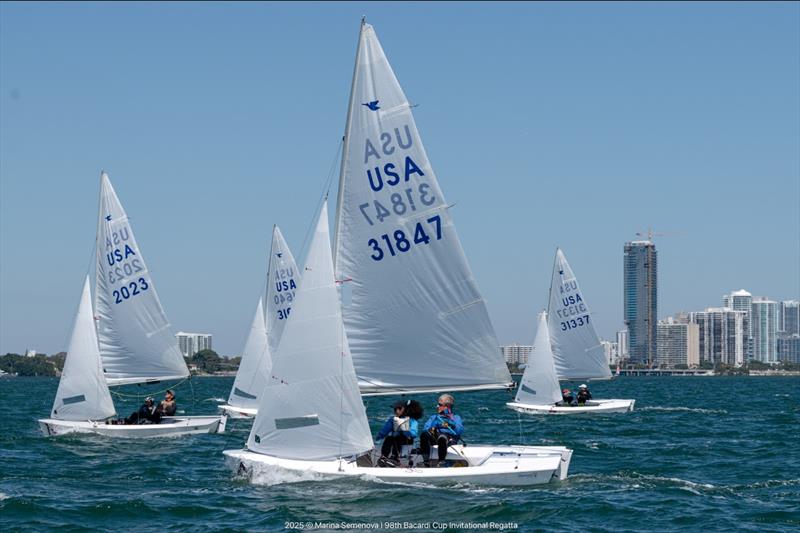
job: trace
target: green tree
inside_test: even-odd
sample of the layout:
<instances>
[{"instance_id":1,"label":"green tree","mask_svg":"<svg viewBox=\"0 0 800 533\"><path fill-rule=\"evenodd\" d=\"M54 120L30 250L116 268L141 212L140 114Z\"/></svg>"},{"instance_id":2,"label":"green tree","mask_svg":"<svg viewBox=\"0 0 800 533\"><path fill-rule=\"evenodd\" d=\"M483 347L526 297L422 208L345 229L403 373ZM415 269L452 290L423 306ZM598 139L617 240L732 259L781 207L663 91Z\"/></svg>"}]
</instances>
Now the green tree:
<instances>
[{"instance_id":1,"label":"green tree","mask_svg":"<svg viewBox=\"0 0 800 533\"><path fill-rule=\"evenodd\" d=\"M192 363L196 365L199 370L206 373L212 373L218 371L220 368L222 360L216 352L210 349L206 349L198 352L192 357Z\"/></svg>"}]
</instances>

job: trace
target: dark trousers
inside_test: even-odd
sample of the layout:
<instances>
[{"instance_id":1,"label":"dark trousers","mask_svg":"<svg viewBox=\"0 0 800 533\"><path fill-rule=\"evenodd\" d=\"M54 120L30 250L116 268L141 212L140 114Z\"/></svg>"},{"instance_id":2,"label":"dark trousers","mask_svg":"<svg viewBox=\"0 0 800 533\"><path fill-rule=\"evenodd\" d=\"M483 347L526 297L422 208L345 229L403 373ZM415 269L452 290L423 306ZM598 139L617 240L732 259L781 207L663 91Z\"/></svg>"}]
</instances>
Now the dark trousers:
<instances>
[{"instance_id":1,"label":"dark trousers","mask_svg":"<svg viewBox=\"0 0 800 533\"><path fill-rule=\"evenodd\" d=\"M389 435L383 441L381 448L381 455L387 457L391 456L397 458L400 454L400 449L402 445L413 444L413 438L402 435L395 436Z\"/></svg>"},{"instance_id":2,"label":"dark trousers","mask_svg":"<svg viewBox=\"0 0 800 533\"><path fill-rule=\"evenodd\" d=\"M155 423L159 423L162 417L161 412L157 410L151 414L145 410L140 410L131 414L131 415L124 419L125 424L133 425L137 424L141 424L147 422Z\"/></svg>"},{"instance_id":3,"label":"dark trousers","mask_svg":"<svg viewBox=\"0 0 800 533\"><path fill-rule=\"evenodd\" d=\"M419 441L421 442L420 451L425 461L430 459L431 446L436 443L437 447L438 459L441 461L445 460L448 446L451 442L451 438L447 435L436 432L432 434L429 432L423 432Z\"/></svg>"}]
</instances>

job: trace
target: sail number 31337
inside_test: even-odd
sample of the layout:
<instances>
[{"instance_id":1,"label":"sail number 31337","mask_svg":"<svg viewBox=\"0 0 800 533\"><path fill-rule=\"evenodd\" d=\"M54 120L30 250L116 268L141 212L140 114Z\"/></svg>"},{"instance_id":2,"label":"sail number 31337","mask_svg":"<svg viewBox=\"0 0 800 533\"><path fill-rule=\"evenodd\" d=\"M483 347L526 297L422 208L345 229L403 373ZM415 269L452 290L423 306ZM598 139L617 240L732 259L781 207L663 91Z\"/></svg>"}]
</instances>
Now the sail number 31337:
<instances>
[{"instance_id":1,"label":"sail number 31337","mask_svg":"<svg viewBox=\"0 0 800 533\"><path fill-rule=\"evenodd\" d=\"M437 215L427 219L429 227L426 229L422 222L416 224L413 235L408 235L401 229L396 230L390 234L381 234L378 238L368 239L368 245L372 251L371 258L375 261L380 261L389 256L393 257L401 253L407 252L415 245L429 244L433 240L441 240L442 236L441 223L440 215Z\"/></svg>"}]
</instances>

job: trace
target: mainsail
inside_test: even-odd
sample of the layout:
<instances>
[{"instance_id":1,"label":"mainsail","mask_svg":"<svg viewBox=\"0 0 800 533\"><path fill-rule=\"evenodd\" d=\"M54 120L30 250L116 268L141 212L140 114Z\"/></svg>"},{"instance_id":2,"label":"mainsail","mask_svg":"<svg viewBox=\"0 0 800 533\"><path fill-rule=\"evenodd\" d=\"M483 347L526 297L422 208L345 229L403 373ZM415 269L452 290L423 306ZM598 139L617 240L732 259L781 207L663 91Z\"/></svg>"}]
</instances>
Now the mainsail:
<instances>
[{"instance_id":1,"label":"mainsail","mask_svg":"<svg viewBox=\"0 0 800 533\"><path fill-rule=\"evenodd\" d=\"M611 377L611 372L606 360L603 347L596 332L589 308L576 279L562 251L557 248L552 276L548 311L549 325L556 370L560 379L569 380L607 379Z\"/></svg>"},{"instance_id":2,"label":"mainsail","mask_svg":"<svg viewBox=\"0 0 800 533\"><path fill-rule=\"evenodd\" d=\"M364 407L360 395L342 319L340 300L334 275L328 226L327 201L322 207L303 273L302 283L297 291L291 318L287 323L274 359L270 379L260 395L258 412L248 439L247 448L256 452L287 459L324 460L356 455L372 449L372 439Z\"/></svg>"},{"instance_id":3,"label":"mainsail","mask_svg":"<svg viewBox=\"0 0 800 533\"><path fill-rule=\"evenodd\" d=\"M146 264L135 238L128 218L107 176L103 171L101 178L100 205L96 246L95 309L98 320L98 335L103 367L107 383L113 385L185 378L189 373L158 297Z\"/></svg>"},{"instance_id":4,"label":"mainsail","mask_svg":"<svg viewBox=\"0 0 800 533\"><path fill-rule=\"evenodd\" d=\"M92 308L89 277L87 276L84 283L80 302L74 323L62 374L55 398L51 415L55 419L79 421L106 419L116 413L102 370Z\"/></svg>"},{"instance_id":5,"label":"mainsail","mask_svg":"<svg viewBox=\"0 0 800 533\"><path fill-rule=\"evenodd\" d=\"M348 114L336 216L335 251L337 278L351 280L352 302L344 308L347 333L362 392L369 393L433 390L459 390L506 387L511 382L484 302L465 257L446 203L417 131L409 103L392 70L371 25L362 22Z\"/></svg>"},{"instance_id":6,"label":"mainsail","mask_svg":"<svg viewBox=\"0 0 800 533\"><path fill-rule=\"evenodd\" d=\"M264 387L267 382L271 365L271 353L269 348L262 302L260 298L242 354L239 368L228 401L229 405L242 408L258 408L258 395Z\"/></svg>"},{"instance_id":7,"label":"mainsail","mask_svg":"<svg viewBox=\"0 0 800 533\"><path fill-rule=\"evenodd\" d=\"M272 241L268 272L266 300L266 331L268 336L270 352L274 353L277 348L285 325L291 312L294 298L300 281L300 277L294 257L277 225L273 229Z\"/></svg>"},{"instance_id":8,"label":"mainsail","mask_svg":"<svg viewBox=\"0 0 800 533\"><path fill-rule=\"evenodd\" d=\"M539 318L538 328L533 347L516 396L516 401L521 403L536 404L554 404L562 399L559 389L559 382L555 371L547 318L547 313L541 312Z\"/></svg>"}]
</instances>

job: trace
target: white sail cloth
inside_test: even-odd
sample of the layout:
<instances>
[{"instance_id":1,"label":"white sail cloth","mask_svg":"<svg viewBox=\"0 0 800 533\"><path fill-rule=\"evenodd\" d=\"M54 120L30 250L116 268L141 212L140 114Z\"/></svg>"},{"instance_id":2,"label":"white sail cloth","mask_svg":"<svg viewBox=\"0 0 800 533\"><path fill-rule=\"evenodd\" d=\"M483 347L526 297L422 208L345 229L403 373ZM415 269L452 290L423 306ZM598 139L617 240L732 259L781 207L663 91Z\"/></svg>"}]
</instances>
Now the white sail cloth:
<instances>
[{"instance_id":1,"label":"white sail cloth","mask_svg":"<svg viewBox=\"0 0 800 533\"><path fill-rule=\"evenodd\" d=\"M554 404L562 399L558 378L555 371L547 318L547 314L543 311L539 316L537 332L531 353L516 395L516 402L538 405Z\"/></svg>"},{"instance_id":2,"label":"white sail cloth","mask_svg":"<svg viewBox=\"0 0 800 533\"><path fill-rule=\"evenodd\" d=\"M98 319L98 337L103 366L107 383L113 385L184 378L189 373L158 297L146 264L135 238L128 218L105 171L101 177L100 206L96 243L95 308Z\"/></svg>"},{"instance_id":3,"label":"white sail cloth","mask_svg":"<svg viewBox=\"0 0 800 533\"><path fill-rule=\"evenodd\" d=\"M269 382L260 395L258 412L246 446L252 451L286 459L311 460L326 460L359 454L372 449L372 440L354 369L342 320L340 301L333 269L328 226L326 201L322 208L303 272L302 284L297 291L291 317L287 323L274 358Z\"/></svg>"},{"instance_id":4,"label":"white sail cloth","mask_svg":"<svg viewBox=\"0 0 800 533\"><path fill-rule=\"evenodd\" d=\"M364 23L360 34L343 156L335 234L336 273L342 279L352 279L352 302L344 309L347 332L362 391L479 388L507 385L511 380L484 303L464 254L444 198L417 131L409 102L400 86L371 25Z\"/></svg>"},{"instance_id":5,"label":"white sail cloth","mask_svg":"<svg viewBox=\"0 0 800 533\"><path fill-rule=\"evenodd\" d=\"M55 419L76 421L101 420L115 415L115 409L102 370L92 308L89 277L87 276L84 283L80 301L73 327L64 366L50 417Z\"/></svg>"},{"instance_id":6,"label":"white sail cloth","mask_svg":"<svg viewBox=\"0 0 800 533\"><path fill-rule=\"evenodd\" d=\"M269 262L266 299L266 328L271 354L276 351L285 325L290 314L300 277L295 260L277 225L273 229L271 253Z\"/></svg>"},{"instance_id":7,"label":"white sail cloth","mask_svg":"<svg viewBox=\"0 0 800 533\"><path fill-rule=\"evenodd\" d=\"M242 354L239 368L236 375L233 387L229 396L228 405L243 408L258 408L258 396L265 386L267 382L272 362L268 343L262 301L259 297L258 304Z\"/></svg>"},{"instance_id":8,"label":"white sail cloth","mask_svg":"<svg viewBox=\"0 0 800 533\"><path fill-rule=\"evenodd\" d=\"M580 289L576 278L561 250L557 248L553 269L548 310L550 333L556 370L559 378L565 380L607 379L611 377L611 371L606 361L604 349L596 332L588 305Z\"/></svg>"}]
</instances>

